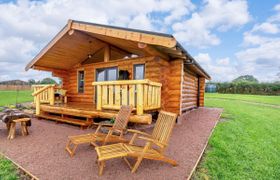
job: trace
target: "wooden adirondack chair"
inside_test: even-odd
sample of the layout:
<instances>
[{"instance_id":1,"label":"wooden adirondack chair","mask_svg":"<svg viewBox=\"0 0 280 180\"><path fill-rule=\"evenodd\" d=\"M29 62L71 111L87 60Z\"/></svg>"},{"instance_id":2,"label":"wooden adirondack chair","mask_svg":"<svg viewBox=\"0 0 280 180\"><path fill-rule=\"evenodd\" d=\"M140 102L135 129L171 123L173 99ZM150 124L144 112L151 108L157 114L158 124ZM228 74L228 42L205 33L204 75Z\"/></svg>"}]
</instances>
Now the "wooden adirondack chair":
<instances>
[{"instance_id":1,"label":"wooden adirondack chair","mask_svg":"<svg viewBox=\"0 0 280 180\"><path fill-rule=\"evenodd\" d=\"M95 148L97 152L98 158L97 160L99 165L99 175L102 175L105 164L105 161L110 159L117 158L123 158L130 168L132 173L136 171L143 159L157 160L169 163L174 166L178 165L176 161L165 156L164 152L168 145L169 138L171 134L173 127L174 127L177 116L176 114L163 111L162 110L159 114L158 118L153 131L152 135L135 130L128 130L128 132L134 133L129 143L129 144L124 143L120 143L109 145L101 146ZM146 141L145 146L137 146L133 143L137 138ZM132 166L127 159L127 157L131 157L136 158L136 163ZM154 148L154 145L158 146L158 148ZM141 134L143 136L137 136Z\"/></svg>"},{"instance_id":2,"label":"wooden adirondack chair","mask_svg":"<svg viewBox=\"0 0 280 180\"><path fill-rule=\"evenodd\" d=\"M95 143L97 142L101 142L103 146L107 143L127 142L129 141L122 137L125 129L126 129L132 109L132 106L121 106L120 110L116 116L114 124L108 124L94 123L98 126L95 132L95 133L86 134L73 136L68 136L69 140L65 148L72 158L74 156L76 149L80 144L86 144L86 143L90 144L94 146L99 146ZM108 133L107 134L99 132L102 126L106 127L108 129ZM113 134L114 132L119 134L120 135L115 135Z\"/></svg>"}]
</instances>

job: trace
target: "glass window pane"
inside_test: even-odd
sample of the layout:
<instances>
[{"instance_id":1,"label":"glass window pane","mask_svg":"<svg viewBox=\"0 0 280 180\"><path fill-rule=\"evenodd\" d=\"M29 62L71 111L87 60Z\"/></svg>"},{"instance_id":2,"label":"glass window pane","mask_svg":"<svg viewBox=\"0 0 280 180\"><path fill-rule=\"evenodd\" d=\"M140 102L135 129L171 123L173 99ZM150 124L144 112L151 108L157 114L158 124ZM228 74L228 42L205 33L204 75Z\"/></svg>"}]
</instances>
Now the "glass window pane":
<instances>
[{"instance_id":1,"label":"glass window pane","mask_svg":"<svg viewBox=\"0 0 280 180\"><path fill-rule=\"evenodd\" d=\"M134 79L136 80L140 80L146 78L144 77L145 75L145 71L144 73L145 69L145 68L143 64L139 65L135 65L134 68Z\"/></svg>"},{"instance_id":2,"label":"glass window pane","mask_svg":"<svg viewBox=\"0 0 280 180\"><path fill-rule=\"evenodd\" d=\"M105 70L98 70L97 73L97 79L95 80L100 81L105 81Z\"/></svg>"},{"instance_id":3,"label":"glass window pane","mask_svg":"<svg viewBox=\"0 0 280 180\"><path fill-rule=\"evenodd\" d=\"M78 74L78 91L79 93L83 93L84 91L84 71L79 71Z\"/></svg>"},{"instance_id":4,"label":"glass window pane","mask_svg":"<svg viewBox=\"0 0 280 180\"><path fill-rule=\"evenodd\" d=\"M117 69L115 68L111 69L107 69L107 73L108 75L107 74L108 78L107 76L107 81L112 81L117 80Z\"/></svg>"}]
</instances>

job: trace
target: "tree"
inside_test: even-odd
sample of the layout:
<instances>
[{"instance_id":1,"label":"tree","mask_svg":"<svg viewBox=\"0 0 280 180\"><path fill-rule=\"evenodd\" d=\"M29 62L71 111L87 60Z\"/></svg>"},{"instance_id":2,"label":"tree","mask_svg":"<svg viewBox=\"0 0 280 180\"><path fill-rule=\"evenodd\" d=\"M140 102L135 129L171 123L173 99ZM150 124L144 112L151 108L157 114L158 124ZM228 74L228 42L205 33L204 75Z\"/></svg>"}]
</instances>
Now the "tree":
<instances>
[{"instance_id":1,"label":"tree","mask_svg":"<svg viewBox=\"0 0 280 180\"><path fill-rule=\"evenodd\" d=\"M29 79L28 82L30 85L36 84L36 81L33 79Z\"/></svg>"},{"instance_id":2,"label":"tree","mask_svg":"<svg viewBox=\"0 0 280 180\"><path fill-rule=\"evenodd\" d=\"M45 78L39 82L41 83L39 84L57 84L57 83L54 79L50 78Z\"/></svg>"},{"instance_id":3,"label":"tree","mask_svg":"<svg viewBox=\"0 0 280 180\"><path fill-rule=\"evenodd\" d=\"M240 76L232 81L234 83L240 83L245 82L258 83L258 81L254 76L250 75L243 75L245 76Z\"/></svg>"}]
</instances>

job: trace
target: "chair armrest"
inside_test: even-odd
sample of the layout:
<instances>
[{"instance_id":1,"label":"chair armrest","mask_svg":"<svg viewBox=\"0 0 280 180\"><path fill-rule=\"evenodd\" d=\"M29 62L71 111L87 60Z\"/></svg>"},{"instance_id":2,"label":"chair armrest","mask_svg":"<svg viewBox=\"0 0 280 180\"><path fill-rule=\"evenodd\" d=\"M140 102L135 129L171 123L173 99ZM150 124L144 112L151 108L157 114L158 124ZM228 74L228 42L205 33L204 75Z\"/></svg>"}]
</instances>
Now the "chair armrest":
<instances>
[{"instance_id":1,"label":"chair armrest","mask_svg":"<svg viewBox=\"0 0 280 180\"><path fill-rule=\"evenodd\" d=\"M148 141L160 147L161 148L165 148L163 147L167 146L167 144L159 142L158 141L151 138L140 136L138 138L143 140Z\"/></svg>"},{"instance_id":2,"label":"chair armrest","mask_svg":"<svg viewBox=\"0 0 280 180\"><path fill-rule=\"evenodd\" d=\"M108 127L112 127L113 125L114 124L109 124L97 123L93 123L93 124L98 126L95 132L96 133L98 133L101 127L103 126Z\"/></svg>"},{"instance_id":3,"label":"chair armrest","mask_svg":"<svg viewBox=\"0 0 280 180\"><path fill-rule=\"evenodd\" d=\"M151 137L151 135L141 131L132 129L127 129L127 132L130 132L136 134L140 134L146 136Z\"/></svg>"}]
</instances>

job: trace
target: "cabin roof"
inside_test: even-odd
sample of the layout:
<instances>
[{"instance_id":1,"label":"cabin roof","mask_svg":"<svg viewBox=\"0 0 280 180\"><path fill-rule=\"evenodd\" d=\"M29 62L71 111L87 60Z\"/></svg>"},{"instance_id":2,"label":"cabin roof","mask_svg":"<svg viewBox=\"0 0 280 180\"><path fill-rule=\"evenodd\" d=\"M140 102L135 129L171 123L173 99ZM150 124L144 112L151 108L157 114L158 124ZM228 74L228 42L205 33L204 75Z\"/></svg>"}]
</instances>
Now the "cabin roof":
<instances>
[{"instance_id":1,"label":"cabin roof","mask_svg":"<svg viewBox=\"0 0 280 180\"><path fill-rule=\"evenodd\" d=\"M117 59L124 56L129 53L132 54L143 55L158 56L164 59L183 59L186 67L187 65L198 74L208 79L212 78L208 74L171 34L160 33L156 32L127 28L92 23L73 20L69 20L67 24L27 65L25 69L29 70L30 68L41 67L55 68L63 70L69 69L75 64L83 62L90 52L97 54L102 54L97 52L103 51L105 44L109 44L113 47L111 52L114 58Z\"/></svg>"}]
</instances>

